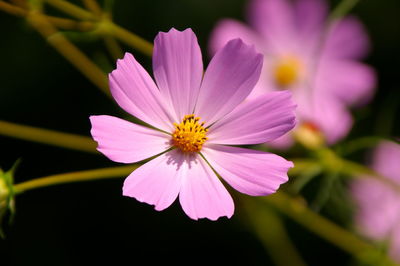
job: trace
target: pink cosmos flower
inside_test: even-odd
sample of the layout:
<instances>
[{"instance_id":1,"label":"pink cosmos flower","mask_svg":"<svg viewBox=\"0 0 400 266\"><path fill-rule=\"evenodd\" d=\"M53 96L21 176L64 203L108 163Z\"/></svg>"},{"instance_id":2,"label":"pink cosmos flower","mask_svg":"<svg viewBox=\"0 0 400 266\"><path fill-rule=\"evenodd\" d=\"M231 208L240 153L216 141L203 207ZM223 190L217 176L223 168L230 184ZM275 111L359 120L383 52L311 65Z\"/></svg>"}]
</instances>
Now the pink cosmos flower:
<instances>
[{"instance_id":1,"label":"pink cosmos flower","mask_svg":"<svg viewBox=\"0 0 400 266\"><path fill-rule=\"evenodd\" d=\"M156 83L131 54L127 53L122 60L118 60L116 69L110 75L110 87L113 97L123 109L152 127L145 127L110 116L91 116L92 129L91 134L98 143L98 150L114 161L124 163L137 162L158 154L158 156L140 167L126 178L123 188L123 195L135 198L139 201L154 205L156 210L163 210L172 204L179 195L180 204L187 215L192 219L205 218L215 220L222 216L232 217L234 210L233 200L216 174L217 173L232 187L243 193L255 196L267 195L275 192L281 184L287 181L287 171L294 164L274 154L226 145L256 144L274 140L292 129L295 125L294 106L289 92L276 92L262 95L255 99L241 104L251 91L259 78L262 66L263 56L255 51L254 47L246 45L239 39L232 40L215 54L203 76L202 56L195 34L189 29L182 32L172 29L167 33L160 32L155 39L153 59L153 70Z\"/></svg>"},{"instance_id":2,"label":"pink cosmos flower","mask_svg":"<svg viewBox=\"0 0 400 266\"><path fill-rule=\"evenodd\" d=\"M322 0L251 0L249 6L248 19L250 27L240 22L229 19L222 20L215 28L210 39L210 50L212 54L225 45L228 40L235 38L242 38L244 42L255 45L257 50L264 54L264 65L260 79L249 97L252 99L268 91L287 89L291 90L295 101L298 105L297 114L300 126L304 126L321 134L330 145L347 135L352 125L352 118L346 107L365 103L371 98L375 84L375 75L373 70L368 66L358 61L367 54L369 46L368 39L363 27L357 19L349 17L336 21L330 31L325 33L327 13L327 3ZM290 136L286 135L275 143L282 147L287 147L291 145L292 141Z\"/></svg>"},{"instance_id":3,"label":"pink cosmos flower","mask_svg":"<svg viewBox=\"0 0 400 266\"><path fill-rule=\"evenodd\" d=\"M362 233L371 238L380 241L388 241L390 255L397 261L400 262L400 193L385 183L376 179L368 178L359 178L353 182L351 189L353 197L357 206L355 220L356 224ZM375 171L397 183L400 185L400 145L393 142L385 141L378 146L375 151L372 159L372 167Z\"/></svg>"}]
</instances>

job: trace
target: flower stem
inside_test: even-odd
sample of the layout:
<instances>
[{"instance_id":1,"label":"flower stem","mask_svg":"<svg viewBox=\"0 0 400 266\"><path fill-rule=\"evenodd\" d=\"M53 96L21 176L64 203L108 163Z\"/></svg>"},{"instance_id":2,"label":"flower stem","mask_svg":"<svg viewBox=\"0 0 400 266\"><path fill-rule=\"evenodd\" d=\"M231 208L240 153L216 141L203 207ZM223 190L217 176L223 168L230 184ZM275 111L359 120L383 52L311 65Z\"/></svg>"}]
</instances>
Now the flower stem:
<instances>
[{"instance_id":1,"label":"flower stem","mask_svg":"<svg viewBox=\"0 0 400 266\"><path fill-rule=\"evenodd\" d=\"M294 266L304 266L306 265L290 238L281 219L277 213L270 208L260 204L261 203L248 198L246 201L244 196L242 199L245 205L246 216L264 247L271 257L277 266L285 266L289 265Z\"/></svg>"},{"instance_id":2,"label":"flower stem","mask_svg":"<svg viewBox=\"0 0 400 266\"><path fill-rule=\"evenodd\" d=\"M89 181L97 180L101 179L118 178L124 177L128 175L133 171L141 165L137 164L136 165L106 168L67 173L38 178L28 181L17 184L14 185L14 190L16 194L20 194L29 190L50 186L69 183Z\"/></svg>"},{"instance_id":3,"label":"flower stem","mask_svg":"<svg viewBox=\"0 0 400 266\"><path fill-rule=\"evenodd\" d=\"M371 254L380 254L380 251L372 245L362 240L362 239L355 235L338 226L327 219L315 213L309 209L307 207L303 202L292 198L282 192L280 192L268 197L263 197L259 200L266 202L298 223L326 240L359 259L366 262L366 258L371 258ZM385 265L397 265L390 258L386 257L385 258L381 258Z\"/></svg>"},{"instance_id":4,"label":"flower stem","mask_svg":"<svg viewBox=\"0 0 400 266\"><path fill-rule=\"evenodd\" d=\"M110 35L114 36L120 40L121 41L148 56L152 56L153 46L151 43L146 40L127 30L111 22L110 21L109 27L109 31Z\"/></svg>"},{"instance_id":5,"label":"flower stem","mask_svg":"<svg viewBox=\"0 0 400 266\"><path fill-rule=\"evenodd\" d=\"M108 89L108 81L107 77L103 71L95 64L83 53L62 34L39 12L32 11L26 18L29 24L41 34L47 41L51 45L73 65L83 74L95 85L103 91L106 95L110 96L110 93Z\"/></svg>"},{"instance_id":6,"label":"flower stem","mask_svg":"<svg viewBox=\"0 0 400 266\"><path fill-rule=\"evenodd\" d=\"M149 42L133 33L119 26L108 20L102 21L97 21L102 24L102 28L107 30L104 31L137 50L143 53L148 56L152 56L153 45ZM65 13L82 20L96 20L96 16L89 12L75 5L70 3L63 0L46 0L47 3Z\"/></svg>"},{"instance_id":7,"label":"flower stem","mask_svg":"<svg viewBox=\"0 0 400 266\"><path fill-rule=\"evenodd\" d=\"M90 12L71 3L63 0L46 0L46 2L55 8L58 9L71 16L81 20L96 20L96 16L95 16Z\"/></svg>"},{"instance_id":8,"label":"flower stem","mask_svg":"<svg viewBox=\"0 0 400 266\"><path fill-rule=\"evenodd\" d=\"M92 30L95 28L95 24L92 22L83 21L83 22L70 19L45 15L43 15L47 20L58 28L63 29L70 30L87 31ZM30 12L26 9L22 8L18 6L13 5L6 2L0 1L0 10L9 14L19 17L26 17L29 13Z\"/></svg>"},{"instance_id":9,"label":"flower stem","mask_svg":"<svg viewBox=\"0 0 400 266\"><path fill-rule=\"evenodd\" d=\"M99 16L103 13L102 12L101 8L96 0L84 0L82 1L86 8L87 9L91 11L94 15Z\"/></svg>"},{"instance_id":10,"label":"flower stem","mask_svg":"<svg viewBox=\"0 0 400 266\"><path fill-rule=\"evenodd\" d=\"M328 19L328 21L331 21L344 16L350 12L353 7L354 9L355 5L361 0L342 0L335 8L331 13Z\"/></svg>"},{"instance_id":11,"label":"flower stem","mask_svg":"<svg viewBox=\"0 0 400 266\"><path fill-rule=\"evenodd\" d=\"M31 141L60 147L65 148L87 152L93 153L97 153L96 148L96 144L91 138L68 133L64 133L51 130L44 129L23 125L8 122L0 120L0 135Z\"/></svg>"},{"instance_id":12,"label":"flower stem","mask_svg":"<svg viewBox=\"0 0 400 266\"><path fill-rule=\"evenodd\" d=\"M3 1L0 1L0 10L1 10L12 15L22 17L26 16L27 11L22 8L8 3Z\"/></svg>"}]
</instances>

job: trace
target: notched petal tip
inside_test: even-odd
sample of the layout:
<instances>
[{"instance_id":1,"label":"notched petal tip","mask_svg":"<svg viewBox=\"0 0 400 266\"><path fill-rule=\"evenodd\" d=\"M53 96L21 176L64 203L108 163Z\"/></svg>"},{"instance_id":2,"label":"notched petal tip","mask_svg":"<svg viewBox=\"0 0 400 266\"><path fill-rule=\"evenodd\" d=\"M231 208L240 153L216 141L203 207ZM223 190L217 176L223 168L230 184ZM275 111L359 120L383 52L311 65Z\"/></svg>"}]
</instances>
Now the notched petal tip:
<instances>
[{"instance_id":1,"label":"notched petal tip","mask_svg":"<svg viewBox=\"0 0 400 266\"><path fill-rule=\"evenodd\" d=\"M162 38L169 35L180 34L188 34L196 36L195 35L195 34L191 28L187 28L181 31L173 27L171 29L166 32L161 31L157 34L155 38L155 42L160 38Z\"/></svg>"}]
</instances>

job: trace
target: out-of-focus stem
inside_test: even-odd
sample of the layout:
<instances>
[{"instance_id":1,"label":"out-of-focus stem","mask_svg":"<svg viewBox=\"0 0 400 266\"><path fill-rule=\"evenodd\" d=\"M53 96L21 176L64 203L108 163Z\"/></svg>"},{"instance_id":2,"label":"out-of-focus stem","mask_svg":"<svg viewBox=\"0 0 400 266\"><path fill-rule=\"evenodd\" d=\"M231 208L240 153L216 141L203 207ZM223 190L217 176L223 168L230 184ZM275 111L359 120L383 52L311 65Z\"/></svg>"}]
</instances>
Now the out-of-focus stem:
<instances>
[{"instance_id":1,"label":"out-of-focus stem","mask_svg":"<svg viewBox=\"0 0 400 266\"><path fill-rule=\"evenodd\" d=\"M342 0L335 8L331 13L328 19L328 21L332 21L333 20L344 16L351 11L351 9L361 0Z\"/></svg>"},{"instance_id":2,"label":"out-of-focus stem","mask_svg":"<svg viewBox=\"0 0 400 266\"><path fill-rule=\"evenodd\" d=\"M94 23L85 21L79 22L81 21L77 21L70 19L62 18L50 16L44 16L48 21L48 22L52 24L59 29L68 30L84 31L83 32L94 30L96 26Z\"/></svg>"},{"instance_id":3,"label":"out-of-focus stem","mask_svg":"<svg viewBox=\"0 0 400 266\"><path fill-rule=\"evenodd\" d=\"M108 88L108 82L107 77L103 71L99 68L83 53L73 44L59 32L57 30L41 13L32 10L26 18L30 25L40 33L47 41L51 45L72 64L90 80L94 84L102 90L106 95L110 96Z\"/></svg>"},{"instance_id":4,"label":"out-of-focus stem","mask_svg":"<svg viewBox=\"0 0 400 266\"><path fill-rule=\"evenodd\" d=\"M0 10L1 10L7 13L17 16L23 17L26 15L27 11L22 8L8 3L3 1L0 1Z\"/></svg>"},{"instance_id":5,"label":"out-of-focus stem","mask_svg":"<svg viewBox=\"0 0 400 266\"><path fill-rule=\"evenodd\" d=\"M101 8L97 2L96 0L82 0L83 3L87 9L91 11L94 15L99 16L103 13L102 12Z\"/></svg>"},{"instance_id":6,"label":"out-of-focus stem","mask_svg":"<svg viewBox=\"0 0 400 266\"><path fill-rule=\"evenodd\" d=\"M92 13L69 2L62 0L45 0L47 3L56 8L64 12L65 13L82 20L96 20L96 18Z\"/></svg>"},{"instance_id":7,"label":"out-of-focus stem","mask_svg":"<svg viewBox=\"0 0 400 266\"><path fill-rule=\"evenodd\" d=\"M117 25L110 21L105 20L98 23L102 23L101 28L108 34L115 37L133 48L149 56L153 55L152 54L153 46L150 42L123 28ZM76 18L84 20L96 20L95 16L89 12L75 5L70 3L63 0L46 0L47 3L58 9L63 12L68 14Z\"/></svg>"},{"instance_id":8,"label":"out-of-focus stem","mask_svg":"<svg viewBox=\"0 0 400 266\"><path fill-rule=\"evenodd\" d=\"M285 266L289 265L294 266L304 266L306 265L296 248L290 239L283 223L280 217L272 210L264 205L258 203L251 199L243 201L245 205L247 217L267 252L268 252L277 266Z\"/></svg>"},{"instance_id":9,"label":"out-of-focus stem","mask_svg":"<svg viewBox=\"0 0 400 266\"><path fill-rule=\"evenodd\" d=\"M377 179L391 187L400 193L400 185L391 179L384 176L367 167L340 157L335 152L328 148L325 147L315 151L319 158L321 164L326 170L330 172L332 171L344 174L351 177L356 178L373 178Z\"/></svg>"},{"instance_id":10,"label":"out-of-focus stem","mask_svg":"<svg viewBox=\"0 0 400 266\"><path fill-rule=\"evenodd\" d=\"M86 31L94 30L96 25L92 22L84 21L76 21L71 19L51 16L45 15L43 15L46 19L47 20L56 27L62 29L71 30ZM26 17L29 13L29 11L20 7L1 1L0 2L0 10L12 15L20 17Z\"/></svg>"},{"instance_id":11,"label":"out-of-focus stem","mask_svg":"<svg viewBox=\"0 0 400 266\"><path fill-rule=\"evenodd\" d=\"M363 260L363 258L370 257L372 253L380 254L381 252L372 245L364 241L360 238L333 223L327 219L313 212L305 206L303 202L293 199L284 193L280 192L268 197L263 197L259 199L270 204L278 210L286 215L312 232L313 232L322 238L333 244L357 258ZM386 264L383 265L397 265L389 258L387 257L383 259Z\"/></svg>"},{"instance_id":12,"label":"out-of-focus stem","mask_svg":"<svg viewBox=\"0 0 400 266\"><path fill-rule=\"evenodd\" d=\"M123 57L123 52L120 46L113 36L105 35L103 38L105 44L110 54L114 60L119 59Z\"/></svg>"},{"instance_id":13,"label":"out-of-focus stem","mask_svg":"<svg viewBox=\"0 0 400 266\"><path fill-rule=\"evenodd\" d=\"M4 121L0 121L0 135L6 136L19 139L41 143L59 147L82 151L92 153L97 153L96 148L96 144L91 138L72 134L59 132L51 130L38 128L24 125L17 124Z\"/></svg>"},{"instance_id":14,"label":"out-of-focus stem","mask_svg":"<svg viewBox=\"0 0 400 266\"><path fill-rule=\"evenodd\" d=\"M356 178L373 178L378 180L400 193L400 185L396 182L389 178L384 176L369 168L365 166L351 161L343 160L343 163L342 172L348 175L350 175Z\"/></svg>"},{"instance_id":15,"label":"out-of-focus stem","mask_svg":"<svg viewBox=\"0 0 400 266\"><path fill-rule=\"evenodd\" d=\"M103 179L115 178L119 178L124 177L128 175L133 171L141 165L136 163L135 165L127 166L115 167L90 170L74 172L54 175L38 178L24 182L14 185L14 190L16 194L20 194L29 190L50 186L68 183L89 181Z\"/></svg>"},{"instance_id":16,"label":"out-of-focus stem","mask_svg":"<svg viewBox=\"0 0 400 266\"><path fill-rule=\"evenodd\" d=\"M115 37L126 44L143 53L148 56L152 56L153 46L151 43L146 40L127 30L111 22L108 26L110 35L114 36Z\"/></svg>"}]
</instances>

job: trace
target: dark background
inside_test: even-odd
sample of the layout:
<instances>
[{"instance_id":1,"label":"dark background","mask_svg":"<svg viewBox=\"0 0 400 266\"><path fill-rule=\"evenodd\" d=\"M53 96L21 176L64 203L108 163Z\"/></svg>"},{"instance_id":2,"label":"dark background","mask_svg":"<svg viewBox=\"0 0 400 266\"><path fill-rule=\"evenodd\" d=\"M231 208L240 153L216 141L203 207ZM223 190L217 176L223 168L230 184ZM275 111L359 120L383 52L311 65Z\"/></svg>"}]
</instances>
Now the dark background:
<instances>
[{"instance_id":1,"label":"dark background","mask_svg":"<svg viewBox=\"0 0 400 266\"><path fill-rule=\"evenodd\" d=\"M179 265L229 264L270 265L271 261L258 240L241 221L239 209L231 219L222 218L218 222L202 221L193 221L186 217L178 204L162 212L155 212L152 207L121 195L122 178L89 183L72 184L31 191L17 197L17 212L13 226L5 226L7 238L0 241L0 265L119 265L123 264L134 265L166 264ZM92 114L122 115L118 108L49 45L21 19L0 12L0 119L40 127L85 135L89 135L90 126L88 116ZM353 11L366 25L372 39L373 49L367 61L376 68L379 75L379 88L373 103L355 112L356 126L349 137L378 135L386 137L400 135L399 111L400 95L399 76L400 66L400 0L363 0ZM160 31L167 31L172 27L182 30L190 26L198 36L204 59L208 61L206 49L209 34L218 20L227 17L244 20L245 1L215 0L167 0L115 1L114 19L117 23L150 41ZM0 167L7 171L18 158L23 158L15 178L16 183L38 177L59 173L117 165L102 156L66 150L0 136ZM339 265L348 264L350 258L339 250L290 221L286 220L291 237L309 265ZM101 41L90 38L75 36L77 44L93 58L100 60L105 50ZM141 62L150 70L150 59L135 52ZM332 1L332 6L339 1ZM126 46L127 51L134 52Z\"/></svg>"}]
</instances>

